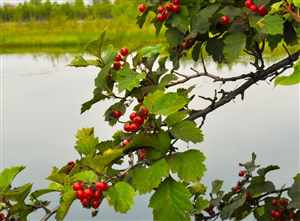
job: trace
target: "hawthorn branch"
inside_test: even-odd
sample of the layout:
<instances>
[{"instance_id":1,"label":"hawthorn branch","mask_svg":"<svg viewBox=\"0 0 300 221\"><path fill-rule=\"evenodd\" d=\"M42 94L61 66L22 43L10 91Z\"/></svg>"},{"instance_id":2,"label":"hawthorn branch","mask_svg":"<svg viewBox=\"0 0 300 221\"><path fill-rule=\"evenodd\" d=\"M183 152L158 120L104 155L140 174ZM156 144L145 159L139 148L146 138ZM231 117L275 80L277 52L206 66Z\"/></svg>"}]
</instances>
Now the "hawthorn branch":
<instances>
[{"instance_id":1,"label":"hawthorn branch","mask_svg":"<svg viewBox=\"0 0 300 221\"><path fill-rule=\"evenodd\" d=\"M199 118L204 118L208 114L213 111L235 99L238 95L241 95L243 99L245 91L253 85L259 82L273 77L273 78L284 72L286 69L291 68L294 62L299 58L300 54L300 50L298 50L298 51L284 59L283 59L276 63L263 70L259 70L254 73L243 75L246 76L250 75L252 77L249 79L237 88L236 89L229 92L227 92L223 91L222 96L219 100L208 106L204 109L200 110L196 110L192 112L189 118L191 120L195 120Z\"/></svg>"},{"instance_id":2,"label":"hawthorn branch","mask_svg":"<svg viewBox=\"0 0 300 221\"><path fill-rule=\"evenodd\" d=\"M50 219L55 213L56 215L57 209L58 211L59 206L56 207L47 213L46 214L44 217L42 217L40 221L46 221Z\"/></svg>"},{"instance_id":3,"label":"hawthorn branch","mask_svg":"<svg viewBox=\"0 0 300 221\"><path fill-rule=\"evenodd\" d=\"M213 80L213 82L221 82L224 84L227 82L232 82L240 80L244 80L250 78L254 76L254 73L243 74L238 76L224 78L214 74L208 73L205 68L205 70L204 72L200 72L197 70L193 68L190 69L194 72L195 72L195 74L188 76L184 75L184 79L172 82L166 86L167 88L182 84L187 82L193 79L203 77L207 77ZM177 74L179 73L177 72L176 72ZM183 75L182 73L181 75Z\"/></svg>"}]
</instances>

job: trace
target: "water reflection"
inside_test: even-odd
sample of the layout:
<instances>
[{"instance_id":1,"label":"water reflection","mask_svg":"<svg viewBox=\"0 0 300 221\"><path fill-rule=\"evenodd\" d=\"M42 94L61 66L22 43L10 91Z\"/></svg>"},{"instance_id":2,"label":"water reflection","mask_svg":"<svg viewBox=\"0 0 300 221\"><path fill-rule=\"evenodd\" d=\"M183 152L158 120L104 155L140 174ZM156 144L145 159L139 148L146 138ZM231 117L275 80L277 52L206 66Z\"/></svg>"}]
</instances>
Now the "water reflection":
<instances>
[{"instance_id":1,"label":"water reflection","mask_svg":"<svg viewBox=\"0 0 300 221\"><path fill-rule=\"evenodd\" d=\"M79 127L89 127L94 126L97 133L101 139L109 139L115 128L109 127L102 117L105 109L110 105L109 100L97 105L85 115L79 115L80 104L91 97L96 70L92 68L76 69L66 66L70 58L67 56L54 62L44 57L33 57L29 55L2 55L4 66L4 98L3 105L4 121L4 144L1 148L5 151L4 159L1 165L9 166L19 164L28 165L25 173L17 178L16 184L34 181L35 188L48 185L44 179L54 165L60 166L69 161L78 157L72 147L74 143L74 134ZM238 161L248 159L253 151L257 153L260 164L280 164L282 169L272 175L278 184L289 183L299 168L299 98L298 87L286 87L274 88L272 84L261 83L248 91L244 101L237 99L235 103L229 104L209 115L204 127L205 137L205 142L191 147L201 148L207 157L208 172L205 178L206 184L217 177L225 180L226 188L230 188L237 181ZM99 220L151 220L151 212L147 207L147 197L139 197L134 209L126 215L118 215L105 204L101 209ZM79 209L78 203L68 216L68 220L86 220L89 212ZM196 93L208 93L207 80L203 79L198 82L192 81L189 85L197 83ZM222 69L222 73L239 73L249 67L240 64L234 70ZM213 72L220 72L213 64L209 64L208 69ZM192 105L200 107L204 101L198 101ZM36 216L29 220L34 220Z\"/></svg>"}]
</instances>

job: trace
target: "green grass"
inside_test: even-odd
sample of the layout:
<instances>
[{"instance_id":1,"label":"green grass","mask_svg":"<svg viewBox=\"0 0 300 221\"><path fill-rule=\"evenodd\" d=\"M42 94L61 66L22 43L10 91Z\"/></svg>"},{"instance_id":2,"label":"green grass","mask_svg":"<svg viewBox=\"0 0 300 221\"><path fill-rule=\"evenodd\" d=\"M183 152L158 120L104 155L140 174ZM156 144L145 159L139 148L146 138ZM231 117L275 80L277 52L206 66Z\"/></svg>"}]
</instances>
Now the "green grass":
<instances>
[{"instance_id":1,"label":"green grass","mask_svg":"<svg viewBox=\"0 0 300 221\"><path fill-rule=\"evenodd\" d=\"M120 18L118 19L86 20L81 21L75 20L60 20L39 22L35 21L23 23L10 22L0 23L0 53L28 53L35 52L58 53L69 53L80 52L85 45L90 41L95 39L105 30L107 31L108 43L112 43L116 47L126 46L130 48L135 48L147 44L161 42L162 39L155 36L153 27L148 26L140 30L135 23L126 21L126 18Z\"/></svg>"}]
</instances>

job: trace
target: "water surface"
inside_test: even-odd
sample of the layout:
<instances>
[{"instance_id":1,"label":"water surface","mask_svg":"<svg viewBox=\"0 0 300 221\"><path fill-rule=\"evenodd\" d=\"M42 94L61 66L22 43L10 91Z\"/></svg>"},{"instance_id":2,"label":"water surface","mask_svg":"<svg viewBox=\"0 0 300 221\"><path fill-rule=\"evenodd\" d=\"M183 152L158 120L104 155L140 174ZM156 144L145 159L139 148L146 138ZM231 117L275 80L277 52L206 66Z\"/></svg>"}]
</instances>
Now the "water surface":
<instances>
[{"instance_id":1,"label":"water surface","mask_svg":"<svg viewBox=\"0 0 300 221\"><path fill-rule=\"evenodd\" d=\"M74 149L74 135L79 127L94 127L97 134L102 140L109 139L116 128L111 128L103 119L104 110L111 104L107 101L97 105L90 111L84 115L80 115L80 105L92 96L93 85L97 70L93 68L76 69L66 66L70 60L69 56L54 61L44 56L35 57L31 55L1 55L3 65L1 82L2 88L1 111L4 117L1 141L0 163L1 167L19 164L27 165L26 171L16 179L16 184L35 181L34 188L45 187L48 183L44 180L54 165L61 166L67 162L78 157ZM217 178L225 180L225 187L229 188L236 183L239 169L237 165L240 161L247 160L252 152L256 152L261 164L277 164L281 166L281 170L272 174L272 179L279 184L290 183L292 178L299 169L299 90L297 86L276 88L271 84L261 82L246 92L246 97L244 101L238 99L209 115L204 126L205 141L198 145L189 145L200 149L206 154L208 171L204 179L207 184ZM101 209L98 220L129 220L134 221L151 220L151 211L147 207L147 197L139 197L135 206L127 215L121 215L117 214L105 204ZM76 204L68 215L68 220L88 220L88 212ZM232 70L225 69L219 70L211 63L208 68L212 73L237 74L246 71L249 67L241 64ZM189 85L197 83L196 92L206 94L208 90L208 80L190 81ZM198 101L192 105L198 107L202 106L204 101ZM188 73L188 69L182 69L183 72ZM57 198L53 194L50 198ZM34 220L36 216L30 219Z\"/></svg>"}]
</instances>

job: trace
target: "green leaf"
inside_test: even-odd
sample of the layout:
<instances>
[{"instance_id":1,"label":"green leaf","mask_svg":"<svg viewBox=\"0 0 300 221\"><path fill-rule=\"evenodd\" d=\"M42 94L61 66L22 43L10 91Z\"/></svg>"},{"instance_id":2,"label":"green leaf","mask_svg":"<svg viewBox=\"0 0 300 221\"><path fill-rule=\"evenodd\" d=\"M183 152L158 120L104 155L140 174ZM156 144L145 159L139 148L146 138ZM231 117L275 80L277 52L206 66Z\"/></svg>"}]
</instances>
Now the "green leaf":
<instances>
[{"instance_id":1,"label":"green leaf","mask_svg":"<svg viewBox=\"0 0 300 221\"><path fill-rule=\"evenodd\" d=\"M184 38L184 33L180 32L178 29L174 28L169 28L165 33L166 38L171 48L172 47L176 47L181 43Z\"/></svg>"},{"instance_id":2,"label":"green leaf","mask_svg":"<svg viewBox=\"0 0 300 221\"><path fill-rule=\"evenodd\" d=\"M174 125L179 122L180 122L188 116L186 115L188 115L186 111L181 111L174 113L168 116L165 120L165 121L169 127L173 126Z\"/></svg>"},{"instance_id":3,"label":"green leaf","mask_svg":"<svg viewBox=\"0 0 300 221\"><path fill-rule=\"evenodd\" d=\"M185 33L189 28L189 13L187 7L183 6L181 6L181 9L179 14L174 14L168 21L171 25L171 26L176 28L182 32Z\"/></svg>"},{"instance_id":4,"label":"green leaf","mask_svg":"<svg viewBox=\"0 0 300 221\"><path fill-rule=\"evenodd\" d=\"M108 148L110 149L105 150L103 154L101 154L94 156L89 155L81 160L81 163L86 166L98 173L104 173L107 168L111 163L119 158L123 155L123 149L119 148L119 149Z\"/></svg>"},{"instance_id":5,"label":"green leaf","mask_svg":"<svg viewBox=\"0 0 300 221\"><path fill-rule=\"evenodd\" d=\"M177 182L171 178L167 178L163 183L161 183L156 191L153 195L150 200L149 207L153 208L154 221L191 221L190 212L193 207L190 200L191 194L185 186L184 184Z\"/></svg>"},{"instance_id":6,"label":"green leaf","mask_svg":"<svg viewBox=\"0 0 300 221\"><path fill-rule=\"evenodd\" d=\"M40 189L35 191L30 194L30 196L34 199L35 199L43 195L53 192L62 192L63 190L63 185L55 182L51 183L50 183L49 187L46 189Z\"/></svg>"},{"instance_id":7,"label":"green leaf","mask_svg":"<svg viewBox=\"0 0 300 221\"><path fill-rule=\"evenodd\" d=\"M67 176L66 174L61 172L58 168L54 167L53 168L51 173L47 178L47 179L60 184L63 185L64 185L65 180Z\"/></svg>"},{"instance_id":8,"label":"green leaf","mask_svg":"<svg viewBox=\"0 0 300 221\"><path fill-rule=\"evenodd\" d=\"M204 163L205 159L205 157L202 152L201 152L197 150L190 150L180 153L176 153L169 157L168 162L170 167L172 171L173 172L178 174L179 178L183 179L186 182L193 181L197 181L202 178L206 170L206 167Z\"/></svg>"},{"instance_id":9,"label":"green leaf","mask_svg":"<svg viewBox=\"0 0 300 221\"><path fill-rule=\"evenodd\" d=\"M98 137L97 139L94 135L94 128L83 128L77 131L76 138L77 138L75 148L81 155L83 154L87 155L90 154L94 154L96 150L96 147L98 143Z\"/></svg>"},{"instance_id":10,"label":"green leaf","mask_svg":"<svg viewBox=\"0 0 300 221\"><path fill-rule=\"evenodd\" d=\"M223 61L224 57L223 55L224 43L221 39L210 39L207 41L206 50L210 56L211 55L213 58L213 60L219 63L221 63Z\"/></svg>"},{"instance_id":11,"label":"green leaf","mask_svg":"<svg viewBox=\"0 0 300 221\"><path fill-rule=\"evenodd\" d=\"M26 184L20 187L15 188L3 194L4 197L10 200L14 200L16 202L20 202L24 201L26 197L27 197L31 190L32 186L32 184Z\"/></svg>"},{"instance_id":12,"label":"green leaf","mask_svg":"<svg viewBox=\"0 0 300 221\"><path fill-rule=\"evenodd\" d=\"M230 61L237 59L241 54L246 45L246 35L242 33L238 32L237 33L233 33L226 36L224 42L224 56L227 62Z\"/></svg>"},{"instance_id":13,"label":"green leaf","mask_svg":"<svg viewBox=\"0 0 300 221\"><path fill-rule=\"evenodd\" d=\"M182 121L174 125L170 131L175 137L184 141L189 142L198 143L203 141L203 135L201 129L197 127L196 123L192 121L186 120L184 121Z\"/></svg>"},{"instance_id":14,"label":"green leaf","mask_svg":"<svg viewBox=\"0 0 300 221\"><path fill-rule=\"evenodd\" d=\"M300 6L300 0L293 0L293 4L297 7L299 8Z\"/></svg>"},{"instance_id":15,"label":"green leaf","mask_svg":"<svg viewBox=\"0 0 300 221\"><path fill-rule=\"evenodd\" d=\"M297 60L299 61L295 64L294 65L294 70L292 74L288 76L281 76L277 77L275 81L275 85L281 85L285 86L299 84L300 82L300 60Z\"/></svg>"},{"instance_id":16,"label":"green leaf","mask_svg":"<svg viewBox=\"0 0 300 221\"><path fill-rule=\"evenodd\" d=\"M153 93L149 94L146 98L145 96L144 104L149 110L151 113L159 115L163 115L167 116L173 113L174 113L182 108L188 103L188 99L186 97L179 95L176 93L165 93L160 90L158 90Z\"/></svg>"},{"instance_id":17,"label":"green leaf","mask_svg":"<svg viewBox=\"0 0 300 221\"><path fill-rule=\"evenodd\" d=\"M262 176L266 176L266 174L272 171L280 169L280 167L276 165L271 165L269 166L268 166L264 168L262 168L257 171L258 175Z\"/></svg>"},{"instance_id":18,"label":"green leaf","mask_svg":"<svg viewBox=\"0 0 300 221\"><path fill-rule=\"evenodd\" d=\"M171 142L171 139L168 133L164 131L160 131L159 133L155 134L145 134L141 133L134 136L127 148L130 149L143 146L150 147L162 153L166 153L169 150Z\"/></svg>"},{"instance_id":19,"label":"green leaf","mask_svg":"<svg viewBox=\"0 0 300 221\"><path fill-rule=\"evenodd\" d=\"M69 65L69 66L78 67L86 67L90 64L81 56L75 56L75 57L71 62Z\"/></svg>"},{"instance_id":20,"label":"green leaf","mask_svg":"<svg viewBox=\"0 0 300 221\"><path fill-rule=\"evenodd\" d=\"M248 185L248 190L254 197L258 196L263 193L275 191L275 187L273 183L269 181L265 181L265 177L261 176L256 176L254 177L253 177L249 186Z\"/></svg>"},{"instance_id":21,"label":"green leaf","mask_svg":"<svg viewBox=\"0 0 300 221\"><path fill-rule=\"evenodd\" d=\"M245 194L241 194L233 198L231 202L224 207L221 212L221 216L222 220L229 219L234 212L246 202L246 198Z\"/></svg>"},{"instance_id":22,"label":"green leaf","mask_svg":"<svg viewBox=\"0 0 300 221\"><path fill-rule=\"evenodd\" d=\"M295 208L300 209L300 174L297 174L294 178L294 182L291 188L289 189L288 194L292 200L290 206Z\"/></svg>"},{"instance_id":23,"label":"green leaf","mask_svg":"<svg viewBox=\"0 0 300 221\"><path fill-rule=\"evenodd\" d=\"M201 196L197 197L197 198L195 202L195 206L196 214L200 214L203 210L209 207L210 202L202 197Z\"/></svg>"},{"instance_id":24,"label":"green leaf","mask_svg":"<svg viewBox=\"0 0 300 221\"><path fill-rule=\"evenodd\" d=\"M219 193L220 192L223 185L224 181L220 180L216 180L212 182L212 193L215 194Z\"/></svg>"},{"instance_id":25,"label":"green leaf","mask_svg":"<svg viewBox=\"0 0 300 221\"><path fill-rule=\"evenodd\" d=\"M98 179L98 177L94 171L90 170L86 171L84 171L74 174L71 178L72 182L81 181L85 182L86 183L93 183L97 181Z\"/></svg>"},{"instance_id":26,"label":"green leaf","mask_svg":"<svg viewBox=\"0 0 300 221\"><path fill-rule=\"evenodd\" d=\"M14 179L25 167L23 166L17 166L15 167L7 168L1 171L0 176L0 192L4 192L5 191L9 188L12 183Z\"/></svg>"},{"instance_id":27,"label":"green leaf","mask_svg":"<svg viewBox=\"0 0 300 221\"><path fill-rule=\"evenodd\" d=\"M119 93L125 90L131 91L134 88L138 86L139 86L141 80L145 79L146 75L145 73L138 73L132 70L127 66L124 67L124 68L118 71L114 72L113 77L113 78L118 84Z\"/></svg>"},{"instance_id":28,"label":"green leaf","mask_svg":"<svg viewBox=\"0 0 300 221\"><path fill-rule=\"evenodd\" d=\"M178 79L176 75L174 74L167 74L163 76L159 83L159 87L163 89L164 89L164 87L168 85L170 82Z\"/></svg>"},{"instance_id":29,"label":"green leaf","mask_svg":"<svg viewBox=\"0 0 300 221\"><path fill-rule=\"evenodd\" d=\"M278 15L272 15L268 14L261 20L257 23L257 25L262 32L267 34L274 35L279 34L283 34L283 27L284 21L282 16Z\"/></svg>"},{"instance_id":30,"label":"green leaf","mask_svg":"<svg viewBox=\"0 0 300 221\"><path fill-rule=\"evenodd\" d=\"M153 189L158 187L164 177L167 177L169 174L169 169L166 160L162 159L154 163L148 167L140 167L133 169L130 173L130 175L132 179L132 184L135 188L141 194L147 193L152 191Z\"/></svg>"},{"instance_id":31,"label":"green leaf","mask_svg":"<svg viewBox=\"0 0 300 221\"><path fill-rule=\"evenodd\" d=\"M99 58L101 58L102 50L103 50L102 48L104 43L106 32L104 32L106 31L102 32L100 36L99 35L98 39L92 41L88 43L88 44L85 49L85 51Z\"/></svg>"},{"instance_id":32,"label":"green leaf","mask_svg":"<svg viewBox=\"0 0 300 221\"><path fill-rule=\"evenodd\" d=\"M70 187L68 192L67 190L61 197L60 202L60 203L59 207L56 213L56 217L55 217L57 221L63 221L69 210L73 202L76 198L76 194Z\"/></svg>"},{"instance_id":33,"label":"green leaf","mask_svg":"<svg viewBox=\"0 0 300 221\"><path fill-rule=\"evenodd\" d=\"M216 5L211 5L207 7L206 7L193 16L191 20L191 26L192 32L199 33L203 34L209 31L209 28L211 24L210 20L211 18L216 12L220 5L218 4L214 4Z\"/></svg>"},{"instance_id":34,"label":"green leaf","mask_svg":"<svg viewBox=\"0 0 300 221\"><path fill-rule=\"evenodd\" d=\"M123 213L125 213L132 207L134 202L134 198L136 194L132 186L125 182L118 182L107 191L106 192L106 197L108 201L109 204L114 207L115 211Z\"/></svg>"}]
</instances>

